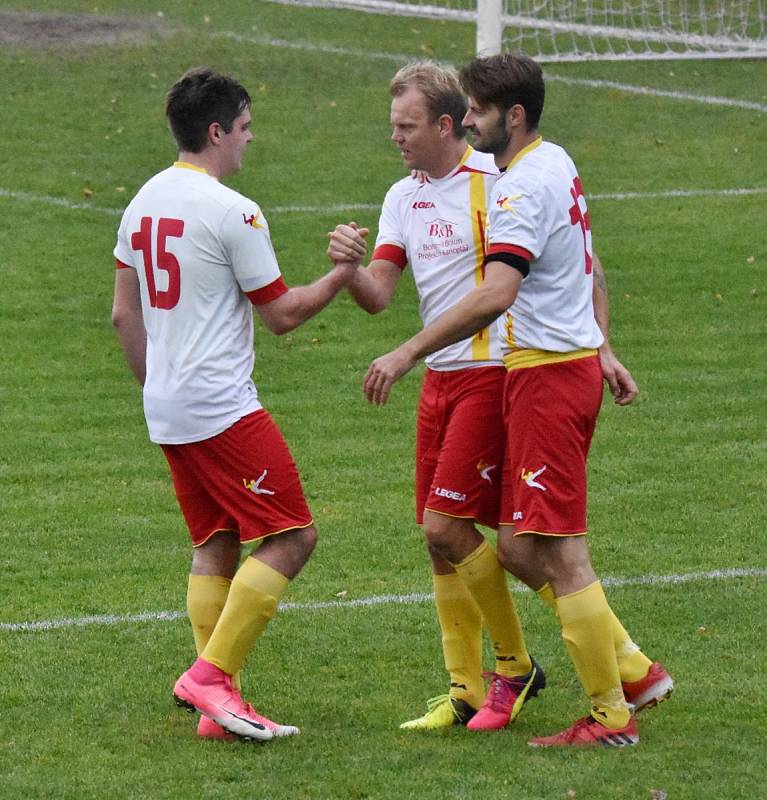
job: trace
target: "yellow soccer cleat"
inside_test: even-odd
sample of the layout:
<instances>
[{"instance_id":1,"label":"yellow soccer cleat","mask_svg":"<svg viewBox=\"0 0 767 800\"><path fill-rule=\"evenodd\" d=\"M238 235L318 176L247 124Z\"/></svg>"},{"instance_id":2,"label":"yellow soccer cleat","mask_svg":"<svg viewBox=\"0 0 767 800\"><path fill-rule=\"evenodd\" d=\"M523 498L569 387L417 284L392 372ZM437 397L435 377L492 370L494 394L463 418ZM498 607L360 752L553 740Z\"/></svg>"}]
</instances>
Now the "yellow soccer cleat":
<instances>
[{"instance_id":1,"label":"yellow soccer cleat","mask_svg":"<svg viewBox=\"0 0 767 800\"><path fill-rule=\"evenodd\" d=\"M448 694L444 694L427 700L427 712L419 718L402 723L399 728L407 730L433 730L449 728L455 725L465 725L475 714L477 710L461 699L451 698Z\"/></svg>"}]
</instances>

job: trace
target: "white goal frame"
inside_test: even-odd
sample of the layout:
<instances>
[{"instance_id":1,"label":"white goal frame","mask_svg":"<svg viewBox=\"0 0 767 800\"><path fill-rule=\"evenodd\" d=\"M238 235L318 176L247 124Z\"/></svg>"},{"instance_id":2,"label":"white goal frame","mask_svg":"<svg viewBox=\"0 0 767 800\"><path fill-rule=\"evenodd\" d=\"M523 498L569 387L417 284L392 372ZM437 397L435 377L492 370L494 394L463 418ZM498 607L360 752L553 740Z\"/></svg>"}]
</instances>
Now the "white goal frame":
<instances>
[{"instance_id":1,"label":"white goal frame","mask_svg":"<svg viewBox=\"0 0 767 800\"><path fill-rule=\"evenodd\" d=\"M698 59L767 58L767 0L473 0L443 0L441 5L434 0L269 0L276 3L327 8L341 8L383 14L459 21L476 24L476 51L478 55L490 55L507 50L522 51L542 62L600 60ZM672 9L678 6L690 15L671 18Z\"/></svg>"}]
</instances>

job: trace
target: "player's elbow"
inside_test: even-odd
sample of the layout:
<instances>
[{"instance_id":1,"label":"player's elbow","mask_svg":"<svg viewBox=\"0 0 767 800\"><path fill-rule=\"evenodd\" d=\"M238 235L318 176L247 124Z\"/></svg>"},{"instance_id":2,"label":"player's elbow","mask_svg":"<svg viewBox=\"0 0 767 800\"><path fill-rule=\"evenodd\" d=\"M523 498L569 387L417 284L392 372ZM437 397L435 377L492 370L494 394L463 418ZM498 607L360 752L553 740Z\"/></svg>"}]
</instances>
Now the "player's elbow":
<instances>
[{"instance_id":1,"label":"player's elbow","mask_svg":"<svg viewBox=\"0 0 767 800\"><path fill-rule=\"evenodd\" d=\"M287 316L281 316L279 317L271 317L264 320L265 327L273 334L280 336L293 331L300 323Z\"/></svg>"}]
</instances>

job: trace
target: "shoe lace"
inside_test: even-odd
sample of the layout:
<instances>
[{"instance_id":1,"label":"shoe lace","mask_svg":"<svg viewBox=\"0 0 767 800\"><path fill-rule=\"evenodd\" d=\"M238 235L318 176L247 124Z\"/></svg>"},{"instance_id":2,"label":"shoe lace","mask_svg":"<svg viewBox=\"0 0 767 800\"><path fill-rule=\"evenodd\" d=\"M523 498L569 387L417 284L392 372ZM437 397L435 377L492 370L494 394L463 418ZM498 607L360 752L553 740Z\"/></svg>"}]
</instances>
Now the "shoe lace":
<instances>
[{"instance_id":1,"label":"shoe lace","mask_svg":"<svg viewBox=\"0 0 767 800\"><path fill-rule=\"evenodd\" d=\"M431 698L427 700L427 713L431 712L445 703L450 701L450 697L449 694L443 694L438 696Z\"/></svg>"},{"instance_id":2,"label":"shoe lace","mask_svg":"<svg viewBox=\"0 0 767 800\"><path fill-rule=\"evenodd\" d=\"M509 705L514 703L516 699L527 683L527 676L515 677L508 677L492 672L485 672L482 676L490 679L490 682L485 703L490 706L493 710L502 711L508 709Z\"/></svg>"},{"instance_id":3,"label":"shoe lace","mask_svg":"<svg viewBox=\"0 0 767 800\"><path fill-rule=\"evenodd\" d=\"M598 724L594 718L588 715L579 719L568 729L563 733L563 739L567 741L571 741L578 737L581 730L588 729L594 724Z\"/></svg>"}]
</instances>

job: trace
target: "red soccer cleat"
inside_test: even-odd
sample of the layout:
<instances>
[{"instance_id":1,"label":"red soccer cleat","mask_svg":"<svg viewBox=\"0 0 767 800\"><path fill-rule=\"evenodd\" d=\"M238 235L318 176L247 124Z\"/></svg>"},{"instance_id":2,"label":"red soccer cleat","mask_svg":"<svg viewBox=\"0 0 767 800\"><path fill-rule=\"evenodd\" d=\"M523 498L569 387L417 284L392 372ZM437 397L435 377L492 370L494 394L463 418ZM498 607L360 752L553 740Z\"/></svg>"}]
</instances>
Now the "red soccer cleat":
<instances>
[{"instance_id":1,"label":"red soccer cleat","mask_svg":"<svg viewBox=\"0 0 767 800\"><path fill-rule=\"evenodd\" d=\"M608 729L602 725L589 715L578 720L566 730L552 736L538 737L529 740L528 745L535 747L588 747L593 746L616 747L632 746L638 744L639 736L636 722L633 717L625 727L618 729Z\"/></svg>"},{"instance_id":2,"label":"red soccer cleat","mask_svg":"<svg viewBox=\"0 0 767 800\"><path fill-rule=\"evenodd\" d=\"M661 663L655 661L650 667L646 676L638 681L629 683L623 682L622 686L626 702L632 706L635 713L647 708L652 708L670 697L674 687L673 680Z\"/></svg>"}]
</instances>

